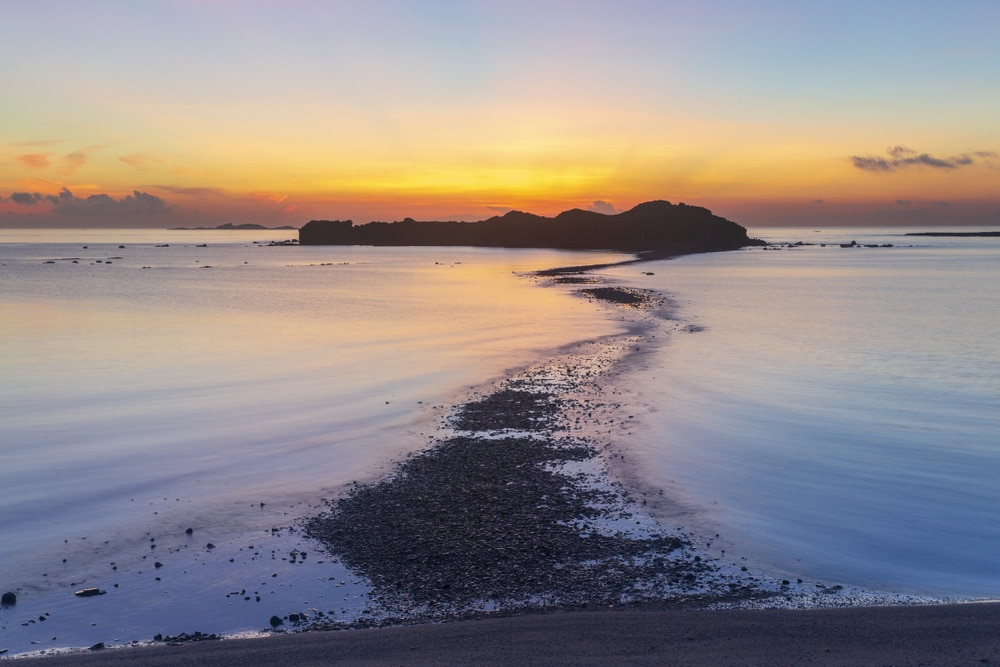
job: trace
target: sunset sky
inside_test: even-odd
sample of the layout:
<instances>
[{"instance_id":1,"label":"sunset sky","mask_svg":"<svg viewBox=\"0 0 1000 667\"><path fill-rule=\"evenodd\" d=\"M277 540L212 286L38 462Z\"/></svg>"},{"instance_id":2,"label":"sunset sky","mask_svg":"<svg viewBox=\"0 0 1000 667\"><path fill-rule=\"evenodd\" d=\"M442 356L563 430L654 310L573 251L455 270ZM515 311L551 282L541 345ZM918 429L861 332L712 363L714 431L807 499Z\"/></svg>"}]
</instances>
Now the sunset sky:
<instances>
[{"instance_id":1,"label":"sunset sky","mask_svg":"<svg viewBox=\"0 0 1000 667\"><path fill-rule=\"evenodd\" d=\"M300 226L311 219L482 219L513 208L547 215L578 206L612 213L654 198L703 206L747 226L782 224L1000 224L1000 3L996 0L840 0L559 1L541 0L313 0L1 0L0 5L0 227L101 226L163 227L251 223Z\"/></svg>"}]
</instances>

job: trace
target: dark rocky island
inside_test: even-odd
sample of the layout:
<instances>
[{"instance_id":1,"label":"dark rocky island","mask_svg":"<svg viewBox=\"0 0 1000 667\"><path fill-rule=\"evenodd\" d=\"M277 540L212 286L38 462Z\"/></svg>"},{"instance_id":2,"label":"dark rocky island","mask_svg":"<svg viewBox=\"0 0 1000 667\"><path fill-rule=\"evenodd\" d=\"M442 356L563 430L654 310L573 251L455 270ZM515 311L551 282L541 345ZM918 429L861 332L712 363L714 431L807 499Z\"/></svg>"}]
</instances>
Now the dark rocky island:
<instances>
[{"instance_id":1,"label":"dark rocky island","mask_svg":"<svg viewBox=\"0 0 1000 667\"><path fill-rule=\"evenodd\" d=\"M445 246L507 247L512 248L597 249L633 252L682 253L730 250L764 243L748 237L744 227L711 213L708 209L663 201L652 201L640 204L628 211L613 215L607 215L579 209L571 209L551 218L518 211L513 211L478 222L455 222L417 221L410 218L395 222L373 222L355 226L351 220L340 221L314 220L300 228L299 238L301 245Z\"/></svg>"}]
</instances>

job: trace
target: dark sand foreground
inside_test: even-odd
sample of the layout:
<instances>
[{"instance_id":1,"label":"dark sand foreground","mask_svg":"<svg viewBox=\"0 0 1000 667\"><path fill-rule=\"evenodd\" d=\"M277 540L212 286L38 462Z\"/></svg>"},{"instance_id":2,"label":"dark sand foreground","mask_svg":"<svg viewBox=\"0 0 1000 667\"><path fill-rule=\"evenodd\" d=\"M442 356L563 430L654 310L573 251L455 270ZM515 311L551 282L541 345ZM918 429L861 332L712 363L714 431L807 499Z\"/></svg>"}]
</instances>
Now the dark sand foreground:
<instances>
[{"instance_id":1,"label":"dark sand foreground","mask_svg":"<svg viewBox=\"0 0 1000 667\"><path fill-rule=\"evenodd\" d=\"M188 665L790 665L984 665L1000 663L1000 603L954 605L795 610L659 611L601 610L527 615L504 618L363 630L300 633L261 639L211 641L181 645L98 651L12 662L20 666L105 665L176 667Z\"/></svg>"}]
</instances>

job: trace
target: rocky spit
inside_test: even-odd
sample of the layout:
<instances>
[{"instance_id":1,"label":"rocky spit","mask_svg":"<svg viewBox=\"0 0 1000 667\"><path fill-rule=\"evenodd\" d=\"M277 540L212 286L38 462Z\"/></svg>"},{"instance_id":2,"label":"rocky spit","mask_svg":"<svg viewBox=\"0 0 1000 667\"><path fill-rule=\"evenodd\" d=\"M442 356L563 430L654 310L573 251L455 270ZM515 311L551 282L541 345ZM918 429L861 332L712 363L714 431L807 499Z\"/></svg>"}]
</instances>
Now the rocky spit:
<instances>
[{"instance_id":1,"label":"rocky spit","mask_svg":"<svg viewBox=\"0 0 1000 667\"><path fill-rule=\"evenodd\" d=\"M723 563L694 547L694 538L677 529L665 529L616 478L611 462L624 456L615 441L634 424L626 406L608 398L604 381L642 347L642 336L634 333L583 344L476 394L446 417L440 434L423 450L398 463L387 478L353 486L329 504L326 511L304 522L301 528L333 557L370 582L373 605L380 609L362 625L421 622L540 610L638 604L695 607L788 595L796 583L759 579L736 565ZM636 319L662 318L667 311L664 299L652 293L616 287L593 287L579 291L612 307L638 311ZM326 617L309 624L313 630L352 625ZM558 283L590 283L590 279L562 279Z\"/></svg>"}]
</instances>

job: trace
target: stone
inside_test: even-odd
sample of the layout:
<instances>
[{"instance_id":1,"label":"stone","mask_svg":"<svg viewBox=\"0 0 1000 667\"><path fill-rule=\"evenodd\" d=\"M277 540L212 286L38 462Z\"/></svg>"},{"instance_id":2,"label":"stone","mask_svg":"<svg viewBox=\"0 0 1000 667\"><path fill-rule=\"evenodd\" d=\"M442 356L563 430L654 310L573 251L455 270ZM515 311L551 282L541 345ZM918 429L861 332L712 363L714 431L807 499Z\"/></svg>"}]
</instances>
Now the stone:
<instances>
[{"instance_id":1,"label":"stone","mask_svg":"<svg viewBox=\"0 0 1000 667\"><path fill-rule=\"evenodd\" d=\"M5 592L0 599L0 604L7 606L15 605L17 600L16 594L12 592Z\"/></svg>"},{"instance_id":2,"label":"stone","mask_svg":"<svg viewBox=\"0 0 1000 667\"><path fill-rule=\"evenodd\" d=\"M90 597L103 595L107 592L98 588L92 587L91 588L87 588L76 591L74 594L79 597Z\"/></svg>"}]
</instances>

